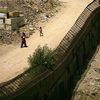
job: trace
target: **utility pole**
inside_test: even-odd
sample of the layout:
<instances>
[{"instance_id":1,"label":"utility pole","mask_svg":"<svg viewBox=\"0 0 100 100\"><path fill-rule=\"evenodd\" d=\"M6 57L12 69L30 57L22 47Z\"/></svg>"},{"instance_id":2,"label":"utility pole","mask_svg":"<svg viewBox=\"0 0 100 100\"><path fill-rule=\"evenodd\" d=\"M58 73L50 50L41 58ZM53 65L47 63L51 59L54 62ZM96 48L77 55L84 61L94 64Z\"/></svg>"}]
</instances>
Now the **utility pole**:
<instances>
[{"instance_id":1,"label":"utility pole","mask_svg":"<svg viewBox=\"0 0 100 100\"><path fill-rule=\"evenodd\" d=\"M6 0L7 12L6 11L7 15L7 19L9 17L8 12L8 0Z\"/></svg>"}]
</instances>

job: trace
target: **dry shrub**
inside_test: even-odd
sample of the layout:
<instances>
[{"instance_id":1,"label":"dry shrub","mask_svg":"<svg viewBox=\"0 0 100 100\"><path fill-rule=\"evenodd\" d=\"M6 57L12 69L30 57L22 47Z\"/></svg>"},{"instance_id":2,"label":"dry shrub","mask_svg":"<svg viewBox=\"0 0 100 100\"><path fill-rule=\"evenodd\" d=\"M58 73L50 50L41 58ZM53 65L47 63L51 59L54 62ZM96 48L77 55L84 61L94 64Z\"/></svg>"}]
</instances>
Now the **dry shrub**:
<instances>
[{"instance_id":1,"label":"dry shrub","mask_svg":"<svg viewBox=\"0 0 100 100\"><path fill-rule=\"evenodd\" d=\"M28 58L28 62L30 66L30 67L39 66L44 66L50 68L51 68L55 65L54 60L53 54L53 50L51 49L46 45L42 47L40 46L38 46L34 53L32 54L34 55L30 55Z\"/></svg>"}]
</instances>

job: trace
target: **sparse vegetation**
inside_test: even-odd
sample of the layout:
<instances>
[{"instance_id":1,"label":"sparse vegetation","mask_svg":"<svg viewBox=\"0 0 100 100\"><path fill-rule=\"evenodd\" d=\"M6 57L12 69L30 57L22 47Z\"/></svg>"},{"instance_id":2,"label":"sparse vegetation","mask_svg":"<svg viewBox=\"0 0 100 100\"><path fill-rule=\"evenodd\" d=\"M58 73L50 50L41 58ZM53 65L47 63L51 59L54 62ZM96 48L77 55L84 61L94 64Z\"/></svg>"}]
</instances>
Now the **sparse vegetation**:
<instances>
[{"instance_id":1,"label":"sparse vegetation","mask_svg":"<svg viewBox=\"0 0 100 100\"><path fill-rule=\"evenodd\" d=\"M55 65L54 60L53 54L53 50L51 49L46 45L42 47L40 46L38 46L34 53L32 54L34 55L30 55L28 58L28 62L30 66L30 67L39 66L43 66L53 69L51 68Z\"/></svg>"}]
</instances>

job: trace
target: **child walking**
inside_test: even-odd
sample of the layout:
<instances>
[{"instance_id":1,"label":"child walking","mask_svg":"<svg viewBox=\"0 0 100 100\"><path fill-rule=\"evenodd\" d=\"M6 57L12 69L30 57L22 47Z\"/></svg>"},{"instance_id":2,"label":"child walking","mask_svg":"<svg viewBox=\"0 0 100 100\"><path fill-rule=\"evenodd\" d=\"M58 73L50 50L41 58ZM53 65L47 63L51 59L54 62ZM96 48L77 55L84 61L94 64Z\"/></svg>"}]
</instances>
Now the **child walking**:
<instances>
[{"instance_id":1,"label":"child walking","mask_svg":"<svg viewBox=\"0 0 100 100\"><path fill-rule=\"evenodd\" d=\"M42 27L40 27L39 30L40 32L40 36L43 36Z\"/></svg>"}]
</instances>

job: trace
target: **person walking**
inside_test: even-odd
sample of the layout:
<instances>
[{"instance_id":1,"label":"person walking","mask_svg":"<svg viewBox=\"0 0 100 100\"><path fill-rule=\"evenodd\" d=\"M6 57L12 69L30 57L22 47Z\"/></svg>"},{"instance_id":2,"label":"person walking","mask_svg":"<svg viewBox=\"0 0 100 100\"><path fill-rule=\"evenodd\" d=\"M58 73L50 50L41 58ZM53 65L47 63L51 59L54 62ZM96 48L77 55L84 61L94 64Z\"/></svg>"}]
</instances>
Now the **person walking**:
<instances>
[{"instance_id":1,"label":"person walking","mask_svg":"<svg viewBox=\"0 0 100 100\"><path fill-rule=\"evenodd\" d=\"M42 27L40 27L39 30L40 32L40 36L43 36Z\"/></svg>"},{"instance_id":2,"label":"person walking","mask_svg":"<svg viewBox=\"0 0 100 100\"><path fill-rule=\"evenodd\" d=\"M21 36L21 48L23 48L23 46L26 47L28 47L26 43L26 36L24 32L23 32Z\"/></svg>"}]
</instances>

